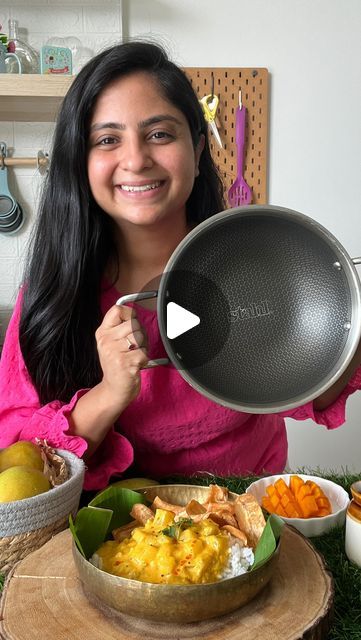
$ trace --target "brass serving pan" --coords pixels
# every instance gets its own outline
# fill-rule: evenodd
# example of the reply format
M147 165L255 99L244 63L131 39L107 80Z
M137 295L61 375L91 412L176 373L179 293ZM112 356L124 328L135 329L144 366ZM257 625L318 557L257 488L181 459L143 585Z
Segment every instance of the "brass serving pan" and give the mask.
M121 613L160 622L186 623L200 621L230 613L252 600L268 583L273 575L279 559L279 544L273 555L263 564L255 570L237 577L203 585L159 585L118 577L107 573L95 567L80 554L73 540L73 556L85 594L91 599L97 601ZM189 485L159 485L144 488L140 490L152 501L156 495L167 501L177 504L184 505L192 499L202 502L206 499L209 489L205 487ZM230 492L230 499L235 499L238 495Z

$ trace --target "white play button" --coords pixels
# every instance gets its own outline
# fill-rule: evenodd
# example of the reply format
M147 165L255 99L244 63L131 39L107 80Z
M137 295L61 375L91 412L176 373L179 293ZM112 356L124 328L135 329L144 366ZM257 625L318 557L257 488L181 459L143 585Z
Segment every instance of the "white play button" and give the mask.
M188 331L199 324L200 324L200 318L196 315L177 304L173 302L167 303L167 336L169 339L173 339Z

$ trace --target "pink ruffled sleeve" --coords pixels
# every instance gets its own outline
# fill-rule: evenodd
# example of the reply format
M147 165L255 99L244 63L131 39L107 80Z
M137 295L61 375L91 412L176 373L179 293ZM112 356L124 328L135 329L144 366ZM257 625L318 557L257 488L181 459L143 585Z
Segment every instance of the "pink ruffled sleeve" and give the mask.
M22 295L20 291L7 331L0 362L0 448L5 447L19 440L32 440L36 438L46 439L50 446L71 451L80 458L87 449L87 442L79 436L69 434L69 417L78 399L89 390L85 389L77 391L68 403L55 400L41 407L38 395L33 385L23 359L18 338ZM89 461L85 476L84 488L88 490L99 489L106 486L111 475L124 472L133 461L133 448L127 439L112 428L96 452Z
M348 397L356 391L361 389L361 368L358 368L341 393L335 401L328 407L321 411L316 411L312 401L300 407L278 414L284 418L289 417L298 420L305 420L310 418L318 424L324 425L329 429L334 429L342 425L346 420L346 402Z

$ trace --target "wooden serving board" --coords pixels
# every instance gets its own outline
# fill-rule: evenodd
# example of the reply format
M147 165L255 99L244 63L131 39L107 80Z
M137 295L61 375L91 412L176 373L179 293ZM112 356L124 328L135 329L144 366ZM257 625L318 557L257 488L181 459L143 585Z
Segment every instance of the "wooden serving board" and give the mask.
M333 579L325 567L323 560L308 540L291 527L285 527L282 540L279 565L270 583L252 602L229 615L203 622L182 625L159 624L122 615L91 602L85 596L73 562L70 530L61 532L39 549L17 564L8 577L0 603L0 637L4 640L37 640L44 637L54 640L147 640L253 640L319 640L326 637L331 624L333 605Z

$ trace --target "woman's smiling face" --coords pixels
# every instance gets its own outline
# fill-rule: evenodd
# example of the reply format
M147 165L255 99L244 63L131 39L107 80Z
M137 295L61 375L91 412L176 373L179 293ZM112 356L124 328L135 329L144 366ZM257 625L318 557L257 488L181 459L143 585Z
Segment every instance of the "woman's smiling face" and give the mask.
M170 218L174 220L180 215L185 220L187 200L193 188L194 180L198 173L198 163L203 145L203 141L194 149L188 123L183 113L163 96L156 79L145 72L137 72L114 81L98 97L90 124L88 163L88 176L93 197L104 211L110 215L120 228L126 224L145 225L154 225Z

